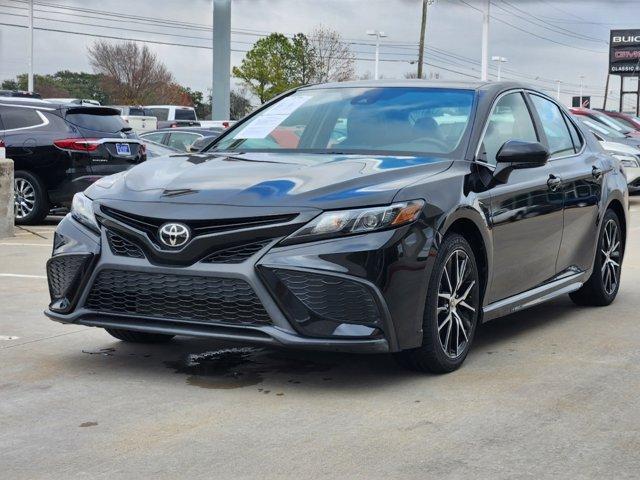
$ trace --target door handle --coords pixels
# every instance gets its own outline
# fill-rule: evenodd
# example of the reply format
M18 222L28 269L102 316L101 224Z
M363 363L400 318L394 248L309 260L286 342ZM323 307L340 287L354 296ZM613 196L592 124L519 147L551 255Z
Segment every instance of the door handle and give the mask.
M592 168L592 175L595 179L599 179L603 174L603 171L599 168L594 165Z
M551 174L548 179L547 184L549 189L553 191L555 191L559 188L562 183L562 179L552 174Z

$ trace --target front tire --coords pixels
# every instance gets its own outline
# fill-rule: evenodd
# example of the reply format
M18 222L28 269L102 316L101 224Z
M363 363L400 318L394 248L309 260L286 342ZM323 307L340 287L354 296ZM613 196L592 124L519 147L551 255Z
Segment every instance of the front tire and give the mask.
M170 341L175 336L173 335L151 333L134 331L122 329L114 329L106 328L105 330L112 336L122 341L133 343L164 343Z
M20 170L15 172L14 177L14 194L15 216L15 223L19 225L23 224L26 225L41 223L48 214L50 207L45 187L40 178L29 172Z
M436 373L446 373L454 371L462 365L472 344L479 316L480 304L480 287L478 270L473 250L465 238L457 234L448 234L443 240L429 282L423 320L423 342L421 347L396 353L396 357L401 365L413 370Z
M614 211L609 209L604 215L599 236L593 272L585 284L578 290L570 294L570 298L579 306L606 306L612 303L615 299L619 290L621 269L623 254L622 230L618 216Z

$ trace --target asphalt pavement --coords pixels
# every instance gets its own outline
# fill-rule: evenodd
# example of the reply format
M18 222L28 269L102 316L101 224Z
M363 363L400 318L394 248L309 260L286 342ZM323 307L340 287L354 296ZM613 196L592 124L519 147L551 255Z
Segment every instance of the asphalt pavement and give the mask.
M100 329L54 323L41 314L49 301L44 266L50 254L55 218L40 226L18 229L16 237L0 240L0 479L242 479L246 478L427 479L636 479L640 477L640 245L640 196L632 199L632 218L619 298L608 308L578 308L565 297L483 326L462 369L449 375L435 376L404 371L389 357L288 351L180 337L170 344L145 346L120 343Z

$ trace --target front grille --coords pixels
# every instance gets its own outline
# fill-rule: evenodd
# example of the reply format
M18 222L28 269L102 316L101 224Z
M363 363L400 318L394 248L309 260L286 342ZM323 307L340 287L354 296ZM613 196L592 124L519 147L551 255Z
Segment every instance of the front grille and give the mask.
M243 262L269 244L270 240L250 243L235 246L216 251L203 259L202 262L207 263L219 263L234 264Z
M195 321L208 323L217 322L235 324L271 324L270 318L254 291L248 283L239 279L135 272L107 269L99 273L87 298L86 307L98 311L117 314L129 314L178 320Z
M219 233L246 228L254 228L277 224L286 223L294 219L298 214L293 214L223 219L199 220L167 219L142 216L120 211L103 205L100 208L102 213L131 227L147 233L151 238L156 239L158 230L163 224L172 221L178 221L187 225L190 229L194 237L214 233Z
M141 248L136 244L109 230L107 230L106 234L109 245L112 252L115 255L132 258L146 258Z
M47 272L50 294L53 301L64 297L80 269L89 256L88 254L73 255L69 254L67 255L61 255L51 258L47 264Z
M275 269L274 272L287 289L314 314L324 319L340 323L372 324L380 322L380 313L374 298L367 288L360 283L334 276L282 269Z

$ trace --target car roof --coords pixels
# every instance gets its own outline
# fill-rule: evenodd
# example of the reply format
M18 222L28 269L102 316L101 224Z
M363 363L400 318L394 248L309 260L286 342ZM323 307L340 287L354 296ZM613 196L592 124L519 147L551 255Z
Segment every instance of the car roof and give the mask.
M320 89L343 88L369 88L400 87L436 88L476 90L497 90L515 88L525 88L535 90L535 88L520 82L501 82L475 81L437 81L414 79L404 79L388 80L362 80L342 82L337 82L304 86L300 89Z
M163 128L147 132L145 134L158 132L162 133L171 132L183 132L203 134L206 136L207 133L217 133L223 131L223 129L215 127L170 127L168 128Z

